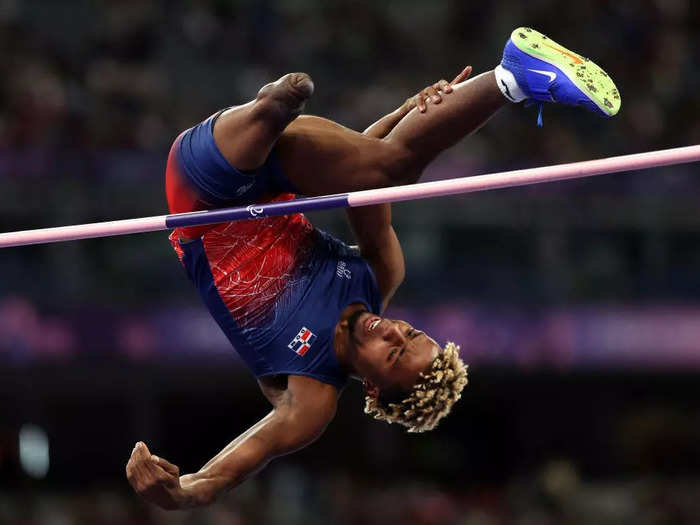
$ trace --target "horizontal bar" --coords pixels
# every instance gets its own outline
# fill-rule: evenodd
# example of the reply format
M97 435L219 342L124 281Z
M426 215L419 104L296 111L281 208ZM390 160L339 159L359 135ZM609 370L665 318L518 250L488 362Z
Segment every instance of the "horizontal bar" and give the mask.
M167 229L166 224L166 215L149 217L102 222L40 229L19 231L0 234L0 248L7 247L49 243L112 236L134 233L142 233Z
M166 219L167 228L185 227L259 218L343 207L348 207L348 194L340 194L336 195L303 198L285 201L251 205L240 207L218 209L170 215Z
M700 161L700 145L690 146L607 158L490 174L393 187L360 191L350 193L348 199L351 207L459 194L580 178L626 171L631 171Z
M628 171L700 161L700 145L684 147L564 164L409 185L360 191L350 193L297 199L289 201L265 203L246 206L168 215L6 233L0 234L0 247L7 247L156 231L182 227L251 219L343 207L353 207L466 193L586 177L617 172Z

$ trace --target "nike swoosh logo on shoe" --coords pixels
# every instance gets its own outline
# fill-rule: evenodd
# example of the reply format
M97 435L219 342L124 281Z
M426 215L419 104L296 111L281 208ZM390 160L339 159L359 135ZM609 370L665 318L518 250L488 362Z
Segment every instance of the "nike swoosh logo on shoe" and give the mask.
M505 95L514 102L515 102L515 100L513 96L512 96L506 83L501 79L501 83L504 87L505 91Z
M548 77L550 82L550 83L554 81L556 79L557 75L555 72L549 71L540 70L528 69L530 71L544 75Z

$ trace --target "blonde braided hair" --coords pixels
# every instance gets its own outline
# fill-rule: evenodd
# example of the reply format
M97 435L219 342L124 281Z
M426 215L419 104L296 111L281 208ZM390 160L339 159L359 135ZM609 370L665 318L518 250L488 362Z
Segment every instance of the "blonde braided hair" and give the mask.
M370 414L376 419L392 423L398 423L407 427L409 432L414 433L429 431L435 428L441 419L449 413L454 403L460 399L463 388L468 383L467 374L467 367L459 356L459 347L452 342L448 342L443 350L432 362L428 370L419 374L419 379L405 398L396 403L381 401L381 396L374 397L367 395L365 399L365 413Z

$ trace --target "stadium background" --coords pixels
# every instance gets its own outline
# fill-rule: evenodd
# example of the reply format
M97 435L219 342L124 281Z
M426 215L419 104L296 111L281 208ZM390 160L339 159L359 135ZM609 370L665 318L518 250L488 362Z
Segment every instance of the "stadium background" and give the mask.
M438 340L455 339L470 365L471 381L459 406L437 431L416 437L363 416L359 385L351 385L341 399L340 413L321 440L303 452L275 461L261 474L211 508L169 515L142 503L128 487L123 470L134 442L142 439L156 452L191 473L267 410L266 402L196 297L162 233L2 250L0 259L0 524L416 523L421 524L687 524L700 522L700 215L697 164L601 178L395 205L395 223L407 256L407 279L389 312L431 332ZM504 42L514 26L530 25L596 61L613 75L624 99L621 113L610 122L570 108L545 107L543 129L537 129L535 108L506 107L485 128L438 159L425 179L446 178L700 143L700 5L689 0L554 2L550 0L480 2L235 1L0 1L0 231L164 214L163 174L167 151L176 134L222 107L252 98L261 85L291 70L311 73L318 89L306 109L360 130L427 84L472 65L477 73L497 65ZM351 241L342 212L312 214L314 224Z

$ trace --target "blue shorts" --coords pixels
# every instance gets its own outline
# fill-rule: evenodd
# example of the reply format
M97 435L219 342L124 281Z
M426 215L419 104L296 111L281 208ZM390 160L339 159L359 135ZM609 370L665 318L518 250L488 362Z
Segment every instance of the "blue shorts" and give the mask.
M284 174L274 152L270 154L263 165L255 170L243 172L231 166L219 149L213 137L213 130L216 120L226 110L221 110L197 125L183 132L176 140L175 145L182 174L197 192L199 200L204 204L211 207L222 207L256 203L282 193L299 193Z

